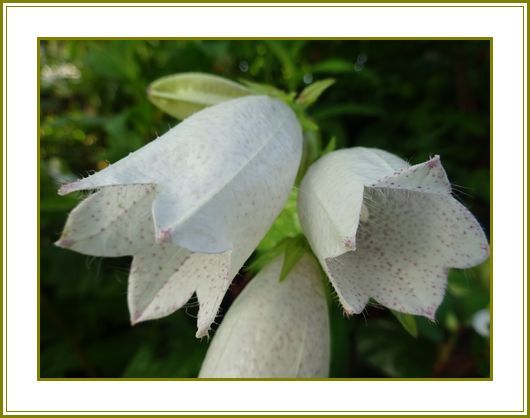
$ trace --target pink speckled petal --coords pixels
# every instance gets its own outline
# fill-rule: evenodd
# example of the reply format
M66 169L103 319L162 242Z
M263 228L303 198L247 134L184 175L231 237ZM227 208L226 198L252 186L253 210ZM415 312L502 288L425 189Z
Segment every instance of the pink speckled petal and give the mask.
M437 155L426 162L412 166L397 157L383 151L364 148L351 148L330 153L312 166L308 171L301 185L298 206L301 224L313 250L327 273L347 313L360 313L371 298L384 305L398 311L426 316L432 319L445 293L448 267L467 268L484 261L489 256L489 246L481 227L471 213L451 196L451 185ZM351 249L344 245L344 239L330 233L329 225L349 222L355 244ZM347 236L348 227L342 235ZM363 184L361 193L358 185Z
M61 187L59 193L64 194L79 190L99 190L82 202L70 215L64 232L57 245L87 254L99 256L134 255L129 291L129 303L132 322L162 317L179 308L196 292L199 300L198 336L204 336L214 320L223 297L230 283L271 226L288 197L295 179L302 153L302 137L301 128L293 111L282 102L265 96L250 96L227 101L198 112L156 140L96 174Z
M153 219L158 243L172 243L195 252L218 253L232 249L237 236L243 233L247 222L263 221L265 225L273 221L285 202L292 187L301 158L302 146L301 128L292 110L282 102L265 96L249 96L227 101L203 110L191 116L159 138L112 165L93 175L62 187L58 193L63 194L77 190L94 189L115 185L156 184L156 195L153 202Z
M432 158L425 162L398 170L369 185L397 189L414 190L428 193L445 194L447 195L451 193L451 186L440 160L439 155Z
M183 306L196 291L199 303L198 324L197 338L207 335L210 327L214 321L223 298L233 277L229 277L230 252L218 254L208 254L192 253L188 250L170 245L158 245L136 255L133 260L128 285L128 304L132 324L152 319L156 319L167 316Z
M370 203L368 220L361 223L358 229L356 251L346 252L338 257L325 259L326 270L348 313L361 313L370 296L379 303L397 311L425 316L433 320L437 308L444 298L448 267L468 268L484 261L489 255L487 240L479 224L466 208L450 196L382 188L366 188L365 197Z
M317 264L310 254L305 254L283 282L278 281L283 261L281 256L264 268L247 286L227 312L211 343L201 369L200 378L312 378L328 376L330 356L330 337L328 311L324 289Z
M132 185L130 186L110 186L102 189L86 198L70 213L60 239L55 244L61 247L66 248L88 255L114 257L130 255L154 244L154 229L150 212L155 193L154 187L150 185Z

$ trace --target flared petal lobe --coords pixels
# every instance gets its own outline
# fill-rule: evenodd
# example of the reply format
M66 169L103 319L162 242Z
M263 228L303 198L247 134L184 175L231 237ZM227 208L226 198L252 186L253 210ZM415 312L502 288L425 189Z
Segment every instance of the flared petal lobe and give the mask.
M106 187L94 193L85 199L70 213L60 239L56 244L61 247L70 249L85 254L95 256L117 257L135 254L154 244L154 229L151 214L152 203L155 195L155 187L151 185L130 185L128 186L112 186Z
M438 156L424 163L412 166L395 156L380 150L361 148L352 148L331 153L320 160L309 169L300 187L298 210L302 226L315 253L333 285L347 313L360 313L371 298L381 304L397 311L425 316L432 319L444 296L449 267L467 268L483 262L489 255L489 246L483 230L470 212L451 195L451 187ZM331 233L328 225L343 225Z
M143 185L156 185L156 193L153 203L153 218L157 241L181 246L195 252L220 253L233 248L234 242L245 230L245 222L250 218L260 219L270 212L277 212L277 207L283 204L294 180L301 156L302 139L301 128L293 112L282 102L263 96L249 96L221 103L196 113L159 138L114 164L93 175L62 187L59 193L64 194L77 190L98 189L108 186Z
M328 376L330 356L330 337L328 311L324 288L317 263L310 254L306 254L297 263L283 282L279 281L283 258L279 257L264 269L251 281L229 309L211 343L201 369L199 377L204 378L220 377L231 378L311 378Z
M268 230L289 196L301 160L302 142L301 128L292 110L281 102L262 96L252 96L225 102L196 113L163 136L98 173L62 187L61 194L77 190L98 189L71 212L62 235L56 245L89 255L110 256L134 255L129 281L128 301L132 323L165 316L180 308L195 292L199 300L198 337L207 335L225 293L232 280Z

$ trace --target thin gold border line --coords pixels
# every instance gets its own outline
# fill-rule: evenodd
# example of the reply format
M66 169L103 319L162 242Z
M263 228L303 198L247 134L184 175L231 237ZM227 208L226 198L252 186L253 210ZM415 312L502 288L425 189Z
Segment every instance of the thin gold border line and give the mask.
M493 302L493 246L494 248L493 238L493 162L494 158L493 153L493 41L491 37L490 42L490 102L489 110L490 116L490 148L490 171L489 175L490 181L490 241L489 275L490 275L488 282L490 287L489 291L490 297L490 337L489 335L490 343L490 377L493 381Z
M15 8L121 8L125 7L130 8L502 8L525 7L522 5L492 5L488 4L466 5L457 4L447 5L430 5L426 4L420 5L401 5L401 6L389 4L389 5L376 4L372 5L328 5L284 5L279 3L275 5L254 5L250 4L246 5L228 5L222 6L214 4L210 5L199 4L195 5L117 5L107 5L103 4L91 5L46 5L6 5L6 7Z
M364 37L362 36L352 37L289 37L285 36L273 37L262 36L258 37L239 37L233 36L211 37L188 37L184 36L174 37L154 37L150 36L140 37L85 37L80 36L76 37L38 37L37 39L41 41L64 41L69 40L86 41L91 40L98 41L121 40L158 40L162 41L175 40L232 40L236 41L245 40L299 40L318 41L337 40L354 41L359 40L382 41L412 40L417 41L482 41L489 41L493 39L492 37Z
M5 280L5 359L6 357L5 366L5 392L6 396L5 401L5 410L8 411L8 346L7 342L8 332L8 322L7 318L8 306L8 282L7 278L8 266L8 244L7 246L8 238L8 209L7 205L8 183L8 163L7 159L8 151L8 143L7 139L8 133L8 67L7 63L8 53L8 19L7 21L8 13L8 8L6 4L5 11L5 138L3 138L5 142L5 194L6 198L5 213L6 220L5 227L6 244L5 253L6 253L5 266L6 275Z
M204 381L234 381L234 379L214 379L176 378L157 379L157 378L136 379L132 378L110 378L104 379L98 378L92 379L88 378L82 379L39 378L40 381ZM438 379L434 378L418 379L411 378L409 379L404 378L366 379L359 378L343 379L337 379L333 378L327 379L311 379L311 381L406 381L440 381L444 382L455 381L492 381L492 368L490 368L490 378L473 378L451 379ZM318 412L376 412L416 412L420 413L425 412L480 412L478 411L392 411L387 411L40 411L44 412L143 412L238 412ZM305 381L298 379L249 379L247 380L266 381ZM492 55L490 55L490 88L493 81L493 73L492 75L493 62ZM493 90L491 87L490 92L490 116L492 107L492 94ZM482 40L489 40L491 52L493 48L493 41L491 37ZM479 411L482 412L522 412L520 411ZM490 141L490 151L491 159L493 159L491 151L492 145L492 141ZM15 411L18 412L40 412L38 411ZM492 138L493 132L490 128L490 138ZM492 276L490 271L490 286L492 281ZM492 361L492 356L490 353L490 366ZM492 118L490 117L490 124L492 123ZM490 189L493 187L490 181ZM490 204L490 214L492 209ZM490 218L490 224L493 222ZM490 339L490 346L492 345Z
M528 87L525 76L525 62L526 64L526 72L528 72L528 45L527 41L528 31L525 18L525 10L523 9L522 17L523 31L523 48L522 52L523 64L523 84L522 95L523 113L522 115L523 123L523 192L523 274L524 278L524 265L525 261L524 257L527 251L524 233L524 231L527 231L528 225L525 221L525 212L524 208L525 192L528 186L524 173L524 162L525 156L528 151L528 146L525 142L525 122L524 118L527 112L524 94L525 90L527 93L527 101L528 99ZM523 315L523 368L522 372L523 388L522 409L525 410L525 395L527 395L526 379L528 379L528 367L527 356L525 356L525 329L526 331L526 352L528 352L528 325L527 316ZM527 297L526 304L527 315L528 315L528 283L523 279L523 293L522 297L523 307L523 313L525 305L524 301L525 293ZM527 117L526 128L528 132L528 119ZM527 260L527 274L528 272L528 258ZM528 199L528 193L526 194L526 199ZM527 373L525 380L525 369ZM527 149L525 154L525 144ZM527 176L528 174L528 165L527 167ZM528 208L528 200L527 201L527 210ZM527 33L525 37L525 29ZM524 291L526 284L526 292Z
M489 360L490 365L489 376L480 378L389 378L328 378L324 379L312 378L307 379L293 378L248 378L244 379L224 378L111 378L42 378L40 374L40 325L37 321L37 347L38 351L37 358L37 381L434 381L438 382L471 381L493 381L492 369L493 357L492 358L493 344L491 337L489 347L490 351ZM443 38L432 38L426 37L416 38L412 37L400 38L387 37L383 38L372 38L368 37L356 38L334 38L332 40L355 40L359 39L380 40L425 40L438 41L447 40ZM451 40L477 40L488 41L492 52L493 37L452 37ZM138 37L102 38L97 39L102 41L110 39L135 40L158 39L151 37L144 38ZM489 274L490 294L490 318L492 315L492 296L491 292L492 276L492 263L490 258ZM492 106L492 68L493 62L490 54L490 81L490 109ZM53 40L87 40L87 37L54 37ZM269 39L287 40L294 38L273 37L257 37L255 38L244 38L245 40L252 39L260 40ZM493 157L491 152L492 130L490 130L490 192L492 181L491 161ZM208 39L213 40L228 39L238 41L242 38L218 38L214 37L206 38L197 37L193 39L202 40ZM40 270L37 278L38 290L38 300L40 303ZM492 228L492 211L491 207L492 195L491 191L490 204L490 232ZM38 78L38 94L37 103L40 104L40 78ZM295 39L314 40L319 40L327 38L311 38L299 37ZM39 73L40 54L37 50L37 72ZM43 37L37 37L39 47L41 41L50 39ZM191 38L174 37L173 40L189 39ZM38 136L38 145L40 150L40 136ZM492 119L491 110L490 111L490 124ZM40 173L37 180L40 181ZM37 218L41 215L39 211Z
M6 334L6 339L4 340L4 332L3 320L4 304L3 300L4 294L3 286L4 282L4 266L5 264L7 274L7 244L6 247L6 261L4 262L3 252L4 232L4 210L6 210L4 199L4 193L2 193L1 211L2 215L2 224L0 228L2 232L2 239L0 242L0 248L2 248L2 256L0 262L1 269L0 274L2 277L2 284L0 287L0 314L3 318L0 322L0 328L2 332L2 343L0 346L0 352L2 359L0 366L1 379L0 382L2 397L4 397L4 387L5 389L5 399L7 403L7 373L6 376L6 383L4 385L4 341L7 341L7 331ZM0 150L0 167L1 165L0 177L2 180L2 189L4 184L4 164L3 160L4 156L3 146L5 138L4 133L4 127L6 130L6 137L7 135L7 125L4 126L3 109L4 111L4 53L3 39L0 45L0 49L2 57L2 65L0 69L0 73L2 76L2 85L0 88L2 92L2 100L0 103L0 107L2 110L2 117L0 123L2 127L2 146ZM0 11L0 23L2 34L2 38L4 38L4 8L3 5ZM7 366L7 351L5 352L6 358L6 368ZM6 228L6 245L7 243L7 226ZM7 186L5 193L7 198ZM7 101L7 90L6 92L6 103ZM6 213L6 222L7 220L7 211ZM7 124L7 116L5 122ZM7 80L7 73L6 75L6 82ZM7 112L7 105L6 107L6 114ZM7 151L5 155L7 156Z
M41 326L41 300L40 296L41 290L41 253L40 249L41 239L41 212L40 208L41 196L41 184L40 173L41 151L40 128L41 123L40 100L41 96L40 75L40 40L37 38L37 109L37 190L37 209L38 213L37 220L37 253L38 257L37 264L37 319L37 336L39 349L37 351L37 380L40 380L41 373L40 360L40 356L41 352L40 348Z
M250 0L246 1L242 0L222 1L224 0L194 0L184 1L160 0L155 3L161 6L168 4L188 3L184 6L193 5L207 7L221 3L225 5L237 5L236 3L244 4L240 7L246 7L246 5L258 4L267 5L282 5L283 0L256 1ZM364 1L356 0L336 0L332 2L338 6L345 4L349 4L362 3L359 5L366 5L373 4L378 6L385 7L394 3L402 3L402 5L410 5L414 3L421 5L426 5L439 2L433 0L429 1L415 0L404 1L396 0L370 0ZM501 3L501 0L485 0L481 1L477 0L464 1L458 0L444 0L438 3L450 5L462 3L476 3L477 7L494 3ZM292 0L284 3L292 3L288 6L297 7L303 7L317 4L324 5L326 0ZM22 7L33 7L30 0L14 0L9 2L3 2L12 5L19 5ZM124 2L123 8L129 5L144 5L148 2L144 0L132 0ZM123 3L120 1L112 2L108 2L104 0L93 0L91 1L86 1L85 4L92 4L105 6L105 3ZM69 0L58 0L50 2L61 6L61 3L70 3L65 6L66 7L76 3ZM528 2L524 0L514 0L509 2L513 4L523 4ZM82 4L85 2L79 1L77 2ZM400 8L400 5L395 6Z
M445 6L448 7L522 7L524 11L524 6L488 6L484 5L478 6ZM141 7L139 6L105 6L102 5L98 6L91 6L94 7ZM7 57L7 9L6 11L6 59ZM372 6L365 6L368 7L408 7L406 6L383 6L376 5ZM187 6L190 7L231 7L229 6ZM31 6L9 6L12 7L47 7L45 6ZM271 7L305 7L303 6L268 6ZM6 101L7 99L7 65L6 67ZM259 411L225 411L228 412L261 412ZM488 411L491 412L520 412L518 411ZM259 6L231 6L234 7L261 7ZM6 194L7 192L7 172L6 174ZM342 7L340 6L320 6L323 7ZM362 6L342 6L345 7L364 7ZM417 412L436 412L434 411L414 411ZM52 412L70 412L68 411L49 411ZM281 411L262 411L265 412L283 412ZM73 7L71 6L54 6L57 7ZM411 7L427 7L425 6L408 6ZM36 412L34 411L18 411L21 412ZM6 239L7 237L7 222L6 224ZM462 412L460 411L445 411L448 412ZM146 7L158 7L156 6L143 6ZM185 6L172 6L175 7L187 7ZM442 7L440 6L427 6L430 7ZM105 411L108 412L120 412L118 411ZM188 411L191 412L203 412L201 411ZM317 6L305 6L308 7L319 7ZM311 412L311 411L298 411L301 412ZM7 217L7 206L6 208L6 219ZM6 259L7 257L7 246L6 248ZM85 6L74 6L77 7L87 7ZM216 412L214 411L203 411L206 412ZM6 117L7 115L7 105L6 107ZM7 159L6 161L6 171L7 169ZM83 412L81 411L71 411L74 412ZM376 411L366 411L369 412L378 412ZM164 8L169 6L160 6ZM7 331L7 322L6 324L6 333ZM321 411L325 413L330 411ZM135 411L126 411L129 412L137 412ZM402 411L405 412L413 412L411 411ZM6 261L6 269L7 267L7 259ZM164 411L156 411L160 413ZM293 413L297 411L289 411ZM147 412L154 412L152 411L144 411ZM6 150L6 157L7 155L7 148ZM7 286L7 279L6 281L6 288ZM6 348L6 355L7 353L7 346ZM7 384L6 386L6 393L7 391ZM6 124L6 130L7 128L7 122ZM7 141L6 143L6 149L7 147ZM6 304L6 310L7 308L7 302ZM389 380L388 378L383 380ZM92 412L98 412L97 410ZM169 412L175 412L174 410ZM348 410L343 412L349 412ZM7 290L6 295L7 297ZM317 412L319 411L312 411Z
M490 76L491 77L491 76ZM490 78L491 79L491 78ZM491 277L491 276L490 277Z
M426 411L402 411L382 410L378 411L370 410L358 410L332 411L324 410L308 411L286 410L273 410L255 411L251 410L247 411L242 410L226 411L204 410L205 411L191 410L178 410L174 411L170 410L158 411L147 410L129 411L112 410L106 411L85 410L81 411L77 410L69 411L64 410L54 411L27 410L7 411L8 412L35 413L35 412L58 413L77 413L90 412L101 413L99 412L110 413L124 412L127 413L142 413L146 412L160 414L168 412L189 413L195 412L199 414L206 413L210 414L215 413L246 413L250 412L254 413L299 413L319 413L324 412L330 414L351 413L349 412L364 413L370 413L372 412L376 414L392 412L401 413L412 413L421 414L425 412L457 413L466 412L464 413L475 412L491 412L495 413L500 412L525 412L523 409L517 410L498 410L490 411L482 410L474 411L476 410ZM370 415L374 417L379 415Z
M191 381L195 382L212 381L226 381L230 382L253 381L261 382L264 381L281 382L286 381L311 382L345 381L348 382L384 382L388 381L415 382L436 382L440 383L465 382L490 382L494 380L490 377L478 378L390 378L300 378L208 378L110 378L39 378L38 381L49 382L55 382L59 381L64 382L106 382L111 381L120 382L157 381L168 382Z

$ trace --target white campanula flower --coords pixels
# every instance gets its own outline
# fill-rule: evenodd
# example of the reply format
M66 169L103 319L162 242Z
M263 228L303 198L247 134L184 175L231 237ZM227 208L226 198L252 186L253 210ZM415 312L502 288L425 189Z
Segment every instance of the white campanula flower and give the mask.
M484 232L472 214L452 196L450 183L437 155L424 163L411 166L405 161L385 151L358 147L336 151L325 156L310 167L300 186L298 207L301 224L311 246L334 287L347 314L361 313L371 297L380 304L400 312L421 315L433 320L437 309L444 297L449 267L468 268L483 262L489 255L489 247Z
M199 303L197 337L206 335L215 318L222 299L232 280L267 231L284 204L293 185L301 157L302 143L301 128L292 110L282 102L263 96L249 96L224 102L198 112L149 144L96 174L61 187L59 193L64 194L79 190L98 190L77 206L70 214L58 245L88 255L112 257L134 255L128 283L128 303L132 323L163 317L181 308L196 291Z
M210 345L199 375L202 378L223 377L266 378L292 378L327 377L329 372L330 352L330 336L328 310L323 284L318 265L312 255L305 253L283 281L279 281L283 261L283 257L279 257L260 271L237 298L226 314Z

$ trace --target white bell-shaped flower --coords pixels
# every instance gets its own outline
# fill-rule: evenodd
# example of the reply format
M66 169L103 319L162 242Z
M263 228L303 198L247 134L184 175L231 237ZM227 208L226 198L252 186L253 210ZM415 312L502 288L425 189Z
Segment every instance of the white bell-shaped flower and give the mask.
M304 254L283 281L279 281L284 257L279 257L258 273L237 298L226 314L210 345L199 375L202 378L310 378L328 377L330 357L330 336L328 310L324 287L317 262L310 254Z
M437 155L424 163L411 166L405 161L385 151L358 147L331 152L311 166L300 185L298 208L301 225L313 249L334 287L347 314L360 313L371 299L396 311L424 316L433 320L437 309L444 297L449 267L468 268L483 262L489 255L489 246L484 232L472 214L452 196L450 183Z
M263 96L250 96L224 102L196 113L156 140L96 174L61 187L59 194L80 190L98 190L79 204L70 214L61 238L56 244L88 255L112 257L128 255L134 256L129 278L128 301L132 323L163 317L177 310L196 292L199 302L198 327L197 336L206 336L229 284L267 231L289 196L301 158L302 142L301 128L292 110L282 102Z

